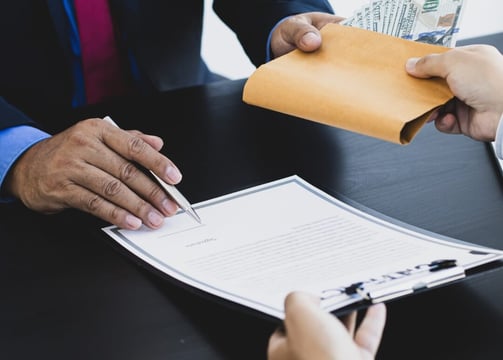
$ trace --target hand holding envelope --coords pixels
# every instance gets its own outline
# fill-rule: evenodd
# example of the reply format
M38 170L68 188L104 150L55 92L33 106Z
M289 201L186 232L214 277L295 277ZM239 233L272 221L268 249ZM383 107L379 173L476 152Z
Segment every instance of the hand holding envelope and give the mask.
M448 51L447 47L416 42L366 30L328 23L321 31L323 44L317 52L307 53L296 50L262 65L250 76L245 85L243 93L243 102L336 127L398 144L409 144L434 110L454 97L444 79L437 78L429 79L419 79L409 76L405 70L406 61L410 58Z

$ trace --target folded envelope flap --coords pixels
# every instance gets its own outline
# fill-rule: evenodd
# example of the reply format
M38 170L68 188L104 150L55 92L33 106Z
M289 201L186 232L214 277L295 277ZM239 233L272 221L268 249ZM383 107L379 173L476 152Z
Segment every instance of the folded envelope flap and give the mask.
M406 40L366 30L334 24L328 24L321 29L323 43L319 50L309 53L296 50L264 64L254 71L245 84L242 101L254 105L396 143L403 144L409 143L424 124L432 110L450 100L453 96L445 81L439 78L423 79L413 78L405 72L405 62L411 57L418 57L433 53L443 53L449 48Z

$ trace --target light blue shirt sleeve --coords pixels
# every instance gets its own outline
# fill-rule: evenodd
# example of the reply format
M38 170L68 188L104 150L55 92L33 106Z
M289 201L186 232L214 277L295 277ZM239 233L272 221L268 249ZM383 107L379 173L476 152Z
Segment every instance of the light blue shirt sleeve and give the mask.
M38 142L51 136L50 135L36 128L25 125L7 128L0 131L0 154L3 154L0 158L0 190L8 172L11 167L15 162L25 151ZM12 200L11 198L1 197L0 195L0 202L7 202Z

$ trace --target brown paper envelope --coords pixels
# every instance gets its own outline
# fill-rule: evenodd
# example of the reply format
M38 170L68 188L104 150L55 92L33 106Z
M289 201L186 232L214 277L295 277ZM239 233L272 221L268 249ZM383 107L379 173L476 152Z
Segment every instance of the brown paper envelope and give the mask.
M252 73L246 82L243 93L243 101L250 104L333 126L399 144L408 144L424 124L433 110L449 101L453 96L445 81L439 78L425 79L413 78L405 72L405 62L411 57L418 57L433 53L443 53L451 48L416 42L374 32L335 24L328 24L321 29L323 42L321 48L311 54L296 50L262 65Z

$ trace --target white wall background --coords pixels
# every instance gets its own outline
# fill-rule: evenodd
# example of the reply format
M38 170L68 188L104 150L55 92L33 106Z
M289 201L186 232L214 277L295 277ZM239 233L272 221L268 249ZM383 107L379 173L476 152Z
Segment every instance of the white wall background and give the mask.
M205 0L205 12L202 54L210 68L216 72L233 79L248 77L255 68L246 56L233 32L228 29L212 11L212 0ZM503 32L503 2L499 0L464 0L466 4L465 11L461 20L460 31L458 39L470 38L497 32ZM329 0L336 13L346 17L350 16L355 9L368 2L368 0Z

